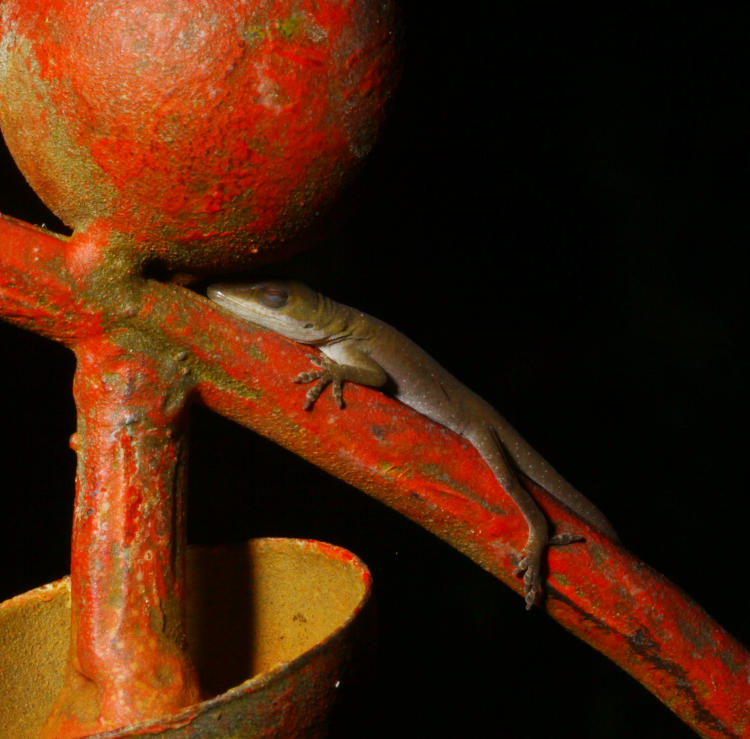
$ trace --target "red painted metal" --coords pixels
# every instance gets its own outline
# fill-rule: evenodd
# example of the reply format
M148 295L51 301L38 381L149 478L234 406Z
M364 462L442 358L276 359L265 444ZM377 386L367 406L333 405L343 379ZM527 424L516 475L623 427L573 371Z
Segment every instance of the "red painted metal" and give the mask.
M305 351L281 338L253 329L182 287L147 280L145 267L155 261L169 270L210 271L249 266L298 246L301 238L349 177L372 143L393 81L393 3L386 0L213 0L190 4L161 0L5 0L0 6L0 122L15 159L39 194L76 232L70 240L0 217L0 313L8 320L68 345L76 352L79 466L73 556L72 645L65 686L47 725L47 736L76 737L167 714L196 701L199 691L184 645L182 477L185 471L183 411L192 398L265 435L369 493L442 537L520 593L523 585L513 573L526 536L525 523L473 448L463 440L372 389L351 387L345 413L323 397L312 414L302 411L301 392L290 380L306 365ZM675 587L538 490L543 508L557 530L584 533L587 542L550 552L546 608L565 627L616 661L705 737L750 734L750 659L746 651ZM482 502L489 501L505 514L490 513Z
M209 687L208 698L170 715L97 736L111 739L140 736L180 739L242 737L324 737L343 688L351 690L370 666L368 659L373 636L371 575L364 564L348 551L318 541L265 538L227 547L191 548L187 557L189 650L199 668L202 683ZM0 602L0 671L4 684L0 696L0 723L5 737L37 737L55 696L54 686L62 680L69 634L71 594L70 577ZM232 655L227 665L227 649Z
M79 340L69 310L79 314L85 341L92 330L103 330L112 346L138 347L149 357L177 363L189 378L194 396L213 409L270 438L365 491L439 535L521 594L523 585L513 572L526 536L524 521L473 448L460 438L374 390L351 386L346 411L339 411L329 396L322 397L311 414L302 410L303 389L290 381L308 363L306 350L272 334L255 329L184 288L152 281L130 280L122 299L104 300L101 294L79 295L72 277L64 269L61 254L71 246L66 241L5 218L0 221L0 305L6 318L72 346ZM590 528L543 491L535 492L556 531L575 531L584 534L586 542L550 551L545 608L555 620L622 666L700 734L711 737L743 736L750 732L750 654L680 590L627 551ZM490 501L504 511L503 515L488 512L480 501ZM328 423L333 412L338 423Z
M372 146L392 88L394 67L393 2L365 0L216 0L187 4L164 0L8 0L0 5L0 119L5 139L24 174L40 196L76 233L69 242L50 242L21 228L3 279L5 316L74 348L79 362L75 385L79 417L75 443L79 460L72 562L72 645L65 685L45 730L48 736L75 737L174 712L198 699L198 685L185 650L184 616L182 482L185 467L182 418L195 381L187 365L154 335L133 332L128 321L150 307L141 300L144 268L156 264L169 270L208 271L248 265L300 246L302 236L334 198ZM49 281L43 276L48 267L57 275Z
M184 478L186 473L184 422L186 384L179 363L119 346L116 333L79 342L76 347L78 365L73 389L80 417L73 444L78 456L77 489L71 562L72 608L70 662L62 692L47 725L48 736L77 736L84 715L87 732L137 723L146 717L172 713L199 700L197 676L188 656L185 628L185 563Z
M8 146L28 180L51 209L78 231L103 222L124 235L117 249L126 248L141 260L165 260L174 268L220 270L236 264L243 267L285 244L290 247L328 204L372 147L393 82L393 2L362 0L204 0L197 4L160 0L8 0L2 4L2 26L0 120Z

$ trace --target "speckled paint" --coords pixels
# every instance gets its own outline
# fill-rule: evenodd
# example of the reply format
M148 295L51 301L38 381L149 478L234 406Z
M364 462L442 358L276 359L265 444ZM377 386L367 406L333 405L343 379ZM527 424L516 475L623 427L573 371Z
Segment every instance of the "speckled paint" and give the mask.
M206 0L197 4L166 0L6 0L0 10L0 120L7 143L25 176L44 201L65 223L80 232L101 221L129 237L128 246L143 260L159 259L171 267L199 271L249 265L257 255L296 242L332 200L373 146L394 81L393 3L384 0Z
M183 555L185 536L182 483L185 470L182 417L195 383L185 362L155 349L144 335L127 327L130 320L159 307L141 300L146 266L195 273L247 266L295 248L353 174L374 143L395 79L394 4L389 0L209 0L199 3L159 0L7 0L0 4L0 126L18 165L41 198L73 231L73 238L58 240L46 253L40 233L3 219L4 247L15 251L2 282L3 314L22 325L66 343L77 353L76 396L79 428L72 442L79 458L72 560L71 652L64 687L46 727L46 737L78 737L173 713L198 699L197 679L185 649ZM57 276L50 281L42 277L50 267Z
M0 125L20 168L47 204L75 231L67 240L0 216L0 313L6 319L68 345L80 359L75 384L80 426L74 441L79 460L72 570L72 646L65 686L47 726L47 737L77 737L171 714L197 699L195 678L184 644L182 560L185 533L182 505L184 406L195 400L290 449L370 494L439 535L521 594L523 585L514 572L527 532L523 519L474 449L465 441L372 389L352 387L343 414L326 395L311 414L301 410L304 391L290 380L309 364L305 350L269 333L258 331L181 286L145 279L143 266L157 260L169 270L204 272L247 266L292 247L327 207L371 146L391 91L394 65L393 3L386 0L213 0L191 4L174 0L5 0L0 6ZM564 626L614 660L705 737L745 736L750 732L750 659L746 650L683 593L622 548L591 529L541 490L535 494L555 530L584 534L586 542L550 551L545 609ZM290 694L286 687L274 697L280 707Z
M5 318L74 347L97 328L115 346L165 361L177 361L186 369L178 384L189 378L192 397L213 410L260 433L354 485L438 535L521 594L524 586L514 572L527 532L523 518L469 443L375 390L356 386L349 387L346 412L340 411L327 393L310 413L302 410L305 388L291 382L298 372L308 367L310 350L251 326L184 288L152 281L131 283L117 300L97 292L80 296L76 281L61 267L66 241L11 220L0 217L0 309ZM560 624L620 665L703 737L741 737L750 733L750 657L746 649L678 588L619 545L590 528L546 492L534 488L535 496L555 530L584 534L586 542L550 550L543 608ZM80 319L81 336L77 335L70 311ZM87 552L81 547L73 554L86 562ZM482 500L492 503L496 511L488 511ZM154 395L163 394L164 388L154 387Z

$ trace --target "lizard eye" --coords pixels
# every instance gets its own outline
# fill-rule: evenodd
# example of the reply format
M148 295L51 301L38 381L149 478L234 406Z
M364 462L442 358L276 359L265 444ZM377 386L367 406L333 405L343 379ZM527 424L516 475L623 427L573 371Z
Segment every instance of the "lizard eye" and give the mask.
M274 309L279 309L283 307L287 304L289 296L286 290L280 287L268 286L264 286L260 293L260 301L267 307Z

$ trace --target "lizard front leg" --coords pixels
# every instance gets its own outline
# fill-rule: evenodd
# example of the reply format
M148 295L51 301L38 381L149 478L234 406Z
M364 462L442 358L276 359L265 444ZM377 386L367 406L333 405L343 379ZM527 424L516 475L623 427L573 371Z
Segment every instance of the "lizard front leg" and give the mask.
M343 382L349 382L374 387L382 387L387 381L387 376L383 369L367 355L350 350L345 352L336 352L351 361L345 363L337 361L324 353L319 357L310 357L313 364L317 365L320 369L300 373L293 381L299 383L316 382L307 392L304 406L304 410L311 410L317 400L326 388L331 385L333 397L340 409L345 407L343 396Z
M324 357L310 357L311 361L322 369L302 372L294 379L294 383L316 383L307 391L305 402L303 406L305 410L311 410L319 397L328 385L332 385L332 394L339 408L344 408L343 395L343 383L344 379L339 371L341 366Z

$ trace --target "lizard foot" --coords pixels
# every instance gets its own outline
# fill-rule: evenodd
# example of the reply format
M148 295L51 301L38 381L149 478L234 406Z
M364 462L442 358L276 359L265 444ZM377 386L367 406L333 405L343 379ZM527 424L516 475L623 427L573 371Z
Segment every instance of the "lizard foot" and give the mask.
M322 369L300 373L294 380L295 383L306 383L315 382L315 385L308 390L304 405L304 410L311 410L317 400L328 385L332 385L332 394L339 408L344 408L343 395L343 379L337 371L338 365L323 357L310 357L311 362Z
M541 601L542 597L542 561L544 552L546 548L545 544L536 543L525 550L521 559L516 569L515 574L517 576L522 574L525 588L525 596L526 610L530 610L533 606Z
M552 536L546 544L535 543L527 547L515 571L516 576L523 575L525 590L526 611L542 600L542 588L543 584L542 571L543 556L548 546L563 546L572 543L585 541L584 537L579 535L567 533Z

